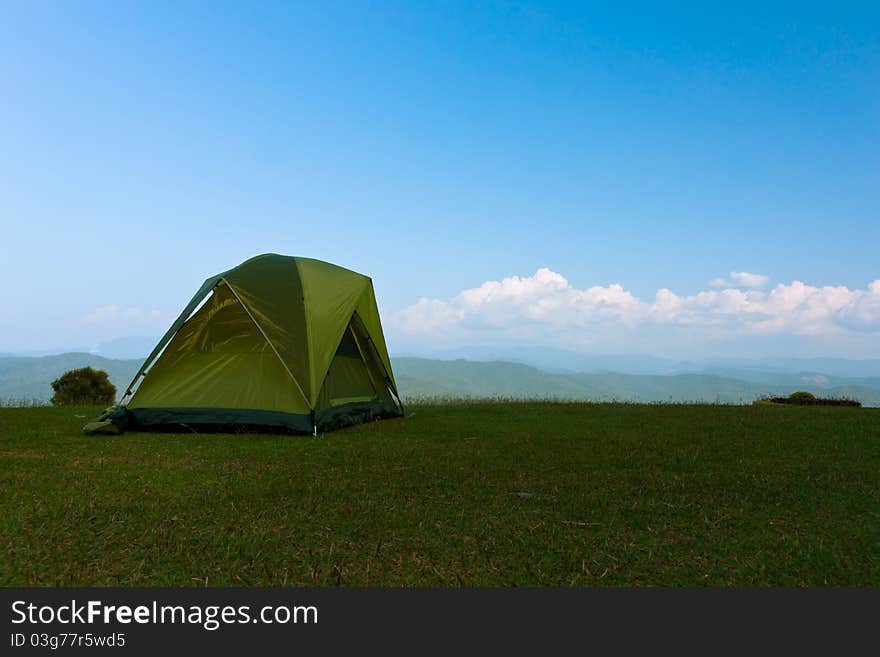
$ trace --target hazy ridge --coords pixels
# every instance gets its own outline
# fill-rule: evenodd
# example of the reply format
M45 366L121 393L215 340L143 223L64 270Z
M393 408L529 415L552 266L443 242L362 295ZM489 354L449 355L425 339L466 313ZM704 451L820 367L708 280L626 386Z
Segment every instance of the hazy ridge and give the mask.
M670 402L696 401L730 403L746 403L765 395L786 395L795 390L807 390L823 396L843 396L855 398L870 406L880 406L880 383L875 379L857 383L851 380L841 385L819 385L809 379L814 375L797 376L785 373L782 383L750 381L704 373L688 373L664 375L642 375L614 373L561 373L547 372L528 365L498 361L480 362L461 360L443 361L415 358L399 358L394 360L395 376L402 393L411 396L423 395L529 397L555 397L575 399L611 401Z
M611 400L653 402L698 401L728 403L747 403L760 396L788 394L798 388L827 396L843 396L855 398L870 406L880 406L880 377L833 376L815 372L781 372L727 368L717 368L704 371L663 374L638 374L611 372L548 371L522 363L501 361L441 360L412 357L393 358L395 376L402 394L408 397L424 396L545 398L550 397L583 400ZM51 381L67 370L87 365L106 370L120 392L127 386L143 359L113 359L87 353L69 353L42 357L0 357L0 400L47 401L51 395Z

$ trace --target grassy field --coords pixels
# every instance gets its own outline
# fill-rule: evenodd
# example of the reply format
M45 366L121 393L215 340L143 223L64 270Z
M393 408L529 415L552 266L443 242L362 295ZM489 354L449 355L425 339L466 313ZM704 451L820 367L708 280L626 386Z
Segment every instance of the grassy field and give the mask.
M0 585L467 585L880 585L880 409L485 402L409 407L410 417L351 428L321 438L262 435L127 434L117 437L87 437L78 430L98 408L0 408Z

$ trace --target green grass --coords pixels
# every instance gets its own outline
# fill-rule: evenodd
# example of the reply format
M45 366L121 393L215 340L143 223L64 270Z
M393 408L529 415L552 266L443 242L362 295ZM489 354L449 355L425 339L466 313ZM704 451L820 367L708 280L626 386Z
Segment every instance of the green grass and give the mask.
M411 406L410 417L351 428L318 438L260 435L127 434L117 437L87 437L78 430L99 408L0 408L0 585L562 585L880 585L880 410L813 407L527 403L486 402Z

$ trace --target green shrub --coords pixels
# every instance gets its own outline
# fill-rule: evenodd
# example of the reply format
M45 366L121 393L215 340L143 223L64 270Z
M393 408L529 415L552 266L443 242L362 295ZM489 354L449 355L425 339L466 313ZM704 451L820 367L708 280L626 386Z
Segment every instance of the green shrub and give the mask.
M860 407L862 403L858 400L844 397L818 398L807 392L795 393L787 397L763 397L754 401L753 405L777 405L782 404L787 405L810 406L837 406Z
M815 396L811 393L807 391L798 391L793 393L789 397L790 399L799 400L805 400L809 399L810 400L815 399Z
M50 401L55 405L70 405L74 404L111 406L115 401L116 395L116 387L110 382L107 372L88 367L68 371L51 383L54 393Z

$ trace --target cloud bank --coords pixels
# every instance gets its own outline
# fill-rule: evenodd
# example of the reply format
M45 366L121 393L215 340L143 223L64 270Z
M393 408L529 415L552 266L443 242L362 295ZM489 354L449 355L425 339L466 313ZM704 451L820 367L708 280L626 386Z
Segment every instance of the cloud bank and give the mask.
M769 277L763 275L744 272L730 272L729 279L717 278L710 281L709 285L714 288L730 288L753 289L761 289L767 286L769 282Z
M692 295L680 295L666 288L659 289L652 299L641 299L619 284L580 289L571 285L564 276L548 268L538 269L533 276L513 276L465 290L448 300L424 298L391 316L391 325L399 335L412 338L442 338L445 342L494 341L552 344L559 346L585 346L617 342L636 334L673 334L690 341L789 336L835 339L858 334L880 334L880 280L873 281L864 289L851 289L845 286L812 286L797 280L768 288L769 277L747 272L731 272L728 278L711 280L707 289Z

